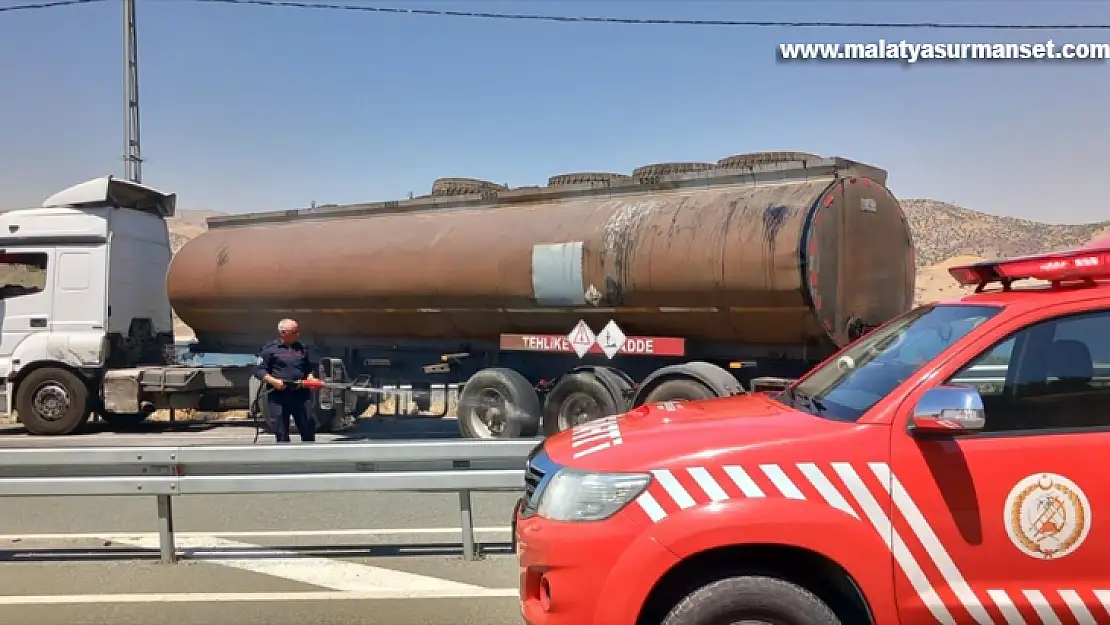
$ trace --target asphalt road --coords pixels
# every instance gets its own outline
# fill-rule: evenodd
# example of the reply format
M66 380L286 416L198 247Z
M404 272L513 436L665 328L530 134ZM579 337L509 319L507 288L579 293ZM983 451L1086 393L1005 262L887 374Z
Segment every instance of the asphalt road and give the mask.
M89 423L81 433L59 437L30 435L18 424L4 419L0 424L0 448L33 446L50 447L66 446L171 445L250 444L254 438L256 429L254 423L244 420L209 422L145 422L127 430L112 431L102 423ZM406 418L377 417L359 420L356 425L334 434L317 434L317 442L337 442L412 439L446 439L459 437L457 420L449 417L440 419L412 417ZM273 441L273 435L262 432L258 437L259 444ZM295 432L292 436L294 441L299 440Z
M453 495L420 494L332 493L315 495L200 496L175 498L175 523L183 561L172 566L158 563L155 501L147 498L16 498L0 501L0 625L224 625L297 625L375 623L398 625L519 624L516 559L509 553L509 517L515 497L510 494L474 494L474 520L484 559L468 563L461 556L457 498ZM150 423L134 433L114 434L103 431L63 438L30 437L15 428L0 429L0 447L20 446L182 444L249 444L254 434L252 428L232 425L173 427ZM456 437L454 420L426 420L363 422L354 431L320 437L323 444L339 444L348 440Z

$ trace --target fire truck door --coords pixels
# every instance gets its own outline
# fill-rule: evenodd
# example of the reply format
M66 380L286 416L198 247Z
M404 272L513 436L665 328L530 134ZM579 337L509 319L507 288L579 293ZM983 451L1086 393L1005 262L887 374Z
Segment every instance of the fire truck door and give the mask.
M1093 308L1088 302L1037 311L1034 318L1014 319L965 348L930 365L920 378L925 381L902 404L894 427L890 476L878 476L890 490L892 531L902 539L902 573L896 581L897 598L904 622L993 623L1110 623L1110 571L1104 556L1110 552L1110 490L1106 486L1106 459L1110 453L1110 310ZM977 390L984 406L985 425L981 431L944 437L917 437L906 427L921 393L940 384L971 386Z

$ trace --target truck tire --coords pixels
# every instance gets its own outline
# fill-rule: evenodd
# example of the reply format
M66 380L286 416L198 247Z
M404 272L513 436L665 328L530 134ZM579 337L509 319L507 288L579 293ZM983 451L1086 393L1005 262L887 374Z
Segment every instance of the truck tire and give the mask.
M21 422L30 433L40 435L66 435L76 432L86 423L91 414L88 388L84 380L65 369L53 368L42 368L32 372L20 383L15 399L15 409Z
M699 381L686 378L679 378L664 381L654 388L643 401L644 405L657 402L681 400L691 401L718 397L713 391Z
M504 438L530 438L537 434L542 414L539 399L532 385L518 372L505 368L488 368L478 372L467 381L459 395L458 404L458 422L462 438L479 439Z
M743 576L717 580L699 588L688 595L673 608L661 625L715 625L723 623L742 623L754 625L841 625L840 619L820 598L800 586L775 578L756 576Z
M548 394L543 405L543 427L545 435L549 436L583 423L621 412L620 404L605 385L591 372L579 372L564 376Z

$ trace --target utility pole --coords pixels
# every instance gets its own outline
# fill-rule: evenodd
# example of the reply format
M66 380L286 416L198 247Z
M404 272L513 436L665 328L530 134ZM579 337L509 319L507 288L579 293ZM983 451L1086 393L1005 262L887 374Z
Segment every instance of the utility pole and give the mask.
M137 37L135 16L136 8L136 0L123 0L124 34L124 78L125 100L124 139L125 148L123 156L124 162L124 177L130 181L141 182L142 174L142 164L140 134L140 124Z

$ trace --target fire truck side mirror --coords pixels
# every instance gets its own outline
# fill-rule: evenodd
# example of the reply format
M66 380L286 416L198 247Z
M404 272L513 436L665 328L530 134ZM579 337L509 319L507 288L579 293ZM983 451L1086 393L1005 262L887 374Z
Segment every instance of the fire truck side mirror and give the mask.
M986 418L982 398L975 388L957 385L944 385L927 390L916 405L908 427L910 434L920 438L945 437L963 435L979 432L985 427Z

